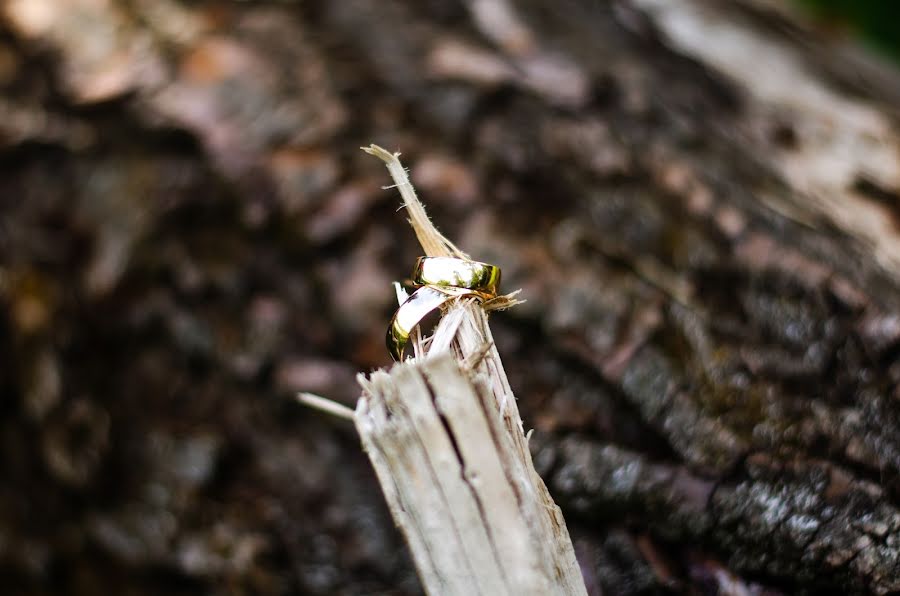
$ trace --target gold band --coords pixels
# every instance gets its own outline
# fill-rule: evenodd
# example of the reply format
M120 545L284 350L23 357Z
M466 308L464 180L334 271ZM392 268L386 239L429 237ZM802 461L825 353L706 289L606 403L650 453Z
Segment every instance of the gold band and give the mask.
M417 286L431 285L445 287L463 288L476 291L486 300L497 296L501 274L499 267L485 263L473 261L452 257L419 257L413 272L413 284Z
M412 331L427 315L454 298L470 296L481 299L485 298L481 293L463 288L449 287L441 287L426 285L416 290L396 311L387 330L386 339L387 346L392 358L396 361L402 360L403 352Z
M455 298L472 297L482 300L489 300L497 296L500 280L500 269L493 265L452 257L419 257L413 272L413 285L419 288L404 301L395 313L387 330L386 341L389 352L395 361L402 360L404 350L410 335L417 325L429 314ZM402 290L399 297L402 301Z

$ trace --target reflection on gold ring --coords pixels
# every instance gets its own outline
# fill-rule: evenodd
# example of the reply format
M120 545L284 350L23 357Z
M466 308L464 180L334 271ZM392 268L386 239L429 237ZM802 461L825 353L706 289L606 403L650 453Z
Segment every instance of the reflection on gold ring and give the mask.
M413 284L417 286L431 285L445 287L463 288L477 291L487 298L496 297L498 290L501 276L499 267L485 263L452 257L419 257L413 272Z
M485 300L484 294L463 288L447 287L441 287L426 285L416 290L396 311L387 330L386 341L389 352L394 360L398 361L402 359L404 349L413 330L427 315L454 298L469 296Z

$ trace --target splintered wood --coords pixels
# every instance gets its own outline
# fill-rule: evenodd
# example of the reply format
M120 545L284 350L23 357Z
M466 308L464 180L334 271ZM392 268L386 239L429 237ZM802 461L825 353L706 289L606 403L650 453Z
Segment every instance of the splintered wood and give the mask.
M395 521L406 538L426 592L433 595L587 595L563 517L534 468L518 409L487 323L486 309L468 299L452 303L429 342L418 342L417 358L359 379L364 391L353 416L365 449L371 460ZM402 196L417 236L427 256L465 256L433 227L415 194L398 157L374 145L364 150L384 160ZM483 306L502 309L517 302L509 295Z

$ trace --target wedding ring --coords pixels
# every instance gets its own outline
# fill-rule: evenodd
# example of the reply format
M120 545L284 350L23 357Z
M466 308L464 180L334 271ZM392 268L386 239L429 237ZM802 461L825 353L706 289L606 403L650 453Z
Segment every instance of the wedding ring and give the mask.
M480 292L458 287L439 287L431 285L425 285L417 290L405 300L395 313L387 330L386 343L393 360L398 361L402 360L404 349L413 330L426 316L454 298L470 296L484 300L484 296Z
M498 292L501 274L499 268L493 265L452 257L421 257L417 260L413 273L412 285L419 288L404 301L395 313L387 330L386 341L389 352L395 361L402 360L404 350L410 335L417 325L428 315L454 298L473 297L483 301L495 298Z
M501 275L500 268L490 264L451 257L418 257L413 273L413 284L417 286L431 285L445 287L464 288L478 292L485 299L495 298L498 291Z

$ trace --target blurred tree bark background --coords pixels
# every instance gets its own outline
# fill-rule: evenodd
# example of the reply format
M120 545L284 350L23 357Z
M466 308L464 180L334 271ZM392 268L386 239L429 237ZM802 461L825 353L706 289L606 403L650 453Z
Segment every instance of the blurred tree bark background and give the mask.
M417 594L421 590L351 426L297 406L293 392L311 390L352 405L358 393L354 374L390 363L382 338L395 299L389 281L406 276L418 251L381 165L357 150L371 141L400 152L439 227L474 257L502 265L506 290L522 287L527 303L492 318L497 341L532 438L537 464L564 511L591 594L883 594L900 592L900 75L851 44L830 41L776 0L346 1L6 0L0 30L0 408L0 583L5 594Z

